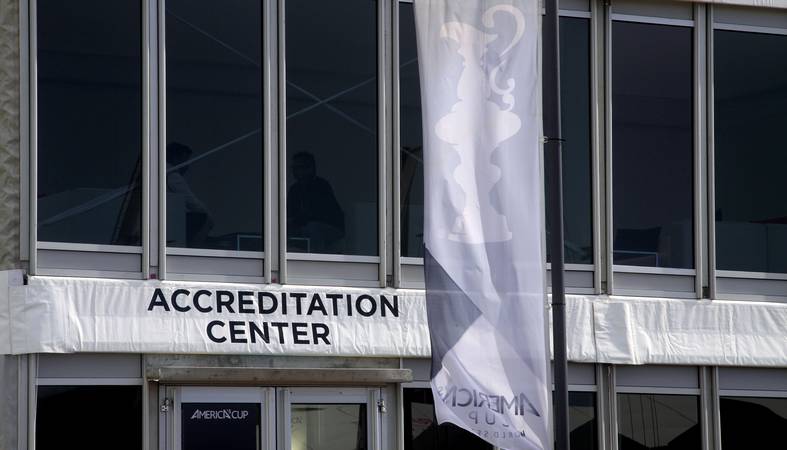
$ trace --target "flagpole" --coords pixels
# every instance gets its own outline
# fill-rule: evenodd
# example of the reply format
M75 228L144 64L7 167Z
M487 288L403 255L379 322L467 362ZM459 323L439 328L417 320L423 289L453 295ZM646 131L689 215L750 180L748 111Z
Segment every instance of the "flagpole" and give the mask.
M559 38L559 24L557 0L545 0L546 11L542 29L544 42L543 61L544 127L546 157L550 195L547 201L550 224L550 244L552 288L553 338L554 352L554 429L556 450L569 450L567 365L565 315L564 268L563 198L562 187L562 145L560 99Z

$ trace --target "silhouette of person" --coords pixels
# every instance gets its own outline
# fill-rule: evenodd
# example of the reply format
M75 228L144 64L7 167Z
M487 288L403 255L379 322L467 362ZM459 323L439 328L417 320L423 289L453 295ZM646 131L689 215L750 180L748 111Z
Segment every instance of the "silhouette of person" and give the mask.
M299 152L293 156L291 164L293 177L295 181L288 191L287 198L287 224L290 237L294 242L290 244L292 250L299 250L318 253L330 253L340 252L339 244L345 233L344 213L335 196L331 185L324 179L317 175L315 157L309 152ZM304 240L303 244L297 243L298 238Z
M191 189L185 177L189 165L185 164L190 158L193 152L191 148L178 142L172 142L167 145L167 174L166 181L167 193L179 197L184 200L186 217L186 241L187 247L194 247L204 243L214 223L206 206Z

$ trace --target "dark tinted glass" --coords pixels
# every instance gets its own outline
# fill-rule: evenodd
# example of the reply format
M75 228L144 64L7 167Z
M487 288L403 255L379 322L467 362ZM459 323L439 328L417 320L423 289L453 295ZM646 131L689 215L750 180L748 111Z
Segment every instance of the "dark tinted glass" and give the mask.
M678 268L693 268L693 175L692 28L638 23L613 22L612 53L612 118L614 264Z
M403 257L423 257L423 213L424 201L423 144L420 88L413 5L408 3L399 3L399 14L400 126L400 157L401 163L400 186L401 212L401 251Z
M291 411L291 425L290 450L364 450L368 448L366 409L366 404L293 404Z
M722 447L726 450L748 450L752 449L765 450L774 450L784 448L784 433L787 428L787 398L721 397L720 402Z
M593 264L591 173L590 99L589 26L589 19L560 17L561 106L562 136L565 141L562 148L564 231L564 251L566 263L585 264ZM547 217L547 235L551 225ZM547 259L549 260L549 245L547 245ZM550 186L547 181L546 190Z
M142 418L141 386L40 386L38 390L38 403L36 417L36 448L42 450L80 449L89 450L104 450L108 448L120 450L140 450L142 446Z
M340 8L333 2L305 0L286 0L286 44L287 250L293 252L368 255L377 255L378 180L377 135L377 75L376 2L368 0L343 0Z
M492 450L492 446L474 434L449 423L445 423L438 426L435 418L433 397L430 389L404 389L404 444L405 450L432 450L445 449L468 450Z
M569 412L570 446L571 450L595 450L598 446L596 411L596 394L592 392L569 392Z
M37 116L38 127L38 240L45 241L125 245L141 245L141 227L142 69L141 2L137 0L121 0L109 2L102 0L37 0L38 80Z
M787 190L787 177L783 176L787 163L787 36L759 34L717 30L714 34L715 80L715 182L716 256L717 268L727 270L787 273L787 203L783 195Z
M201 0L168 0L166 8L167 106L167 245L175 247L262 251L262 128L261 13L259 0L229 0L220 2Z
M677 395L645 394L618 394L618 444L619 450L634 450L651 449L674 450L701 450L701 432L699 420L699 400L697 396Z
M232 403L184 403L181 407L181 450L211 450L215 449L230 450L258 450L260 441L264 439L260 434L260 404Z

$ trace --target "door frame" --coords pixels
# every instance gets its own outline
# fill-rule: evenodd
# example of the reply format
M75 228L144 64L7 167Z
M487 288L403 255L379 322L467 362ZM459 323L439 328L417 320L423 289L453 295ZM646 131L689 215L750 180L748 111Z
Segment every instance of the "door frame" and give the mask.
M311 387L301 387L295 388L285 387L277 389L277 416L281 418L278 428L280 446L278 450L291 450L291 404L366 404L367 437L367 450L381 450L382 434L380 407L382 399L381 388Z
M261 450L290 450L291 442L291 407L293 403L334 404L366 404L367 450L381 450L384 437L383 421L381 412L387 396L383 387L344 387L334 386L312 387L257 387L239 386L235 387L216 386L166 385L160 387L160 393L165 400L162 404L159 426L164 432L159 435L159 450L181 450L181 412L182 404L191 402L210 403L260 403L260 436Z
M195 402L204 403L237 403L260 404L260 450L276 450L276 430L275 389L268 387L227 387L205 386L166 386L166 398L171 400L171 405L166 412L166 437L164 450L181 450L181 416L182 404Z

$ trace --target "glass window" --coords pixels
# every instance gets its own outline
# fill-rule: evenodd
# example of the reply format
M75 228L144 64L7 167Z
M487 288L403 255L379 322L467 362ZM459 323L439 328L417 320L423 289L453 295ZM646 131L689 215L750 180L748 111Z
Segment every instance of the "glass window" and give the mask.
M564 229L564 251L566 263L585 264L593 264L592 215L591 153L590 104L590 68L589 53L590 20L580 18L560 17L561 106L562 136L565 141L562 146ZM550 228L549 215L546 215L547 235ZM550 244L546 246L548 262Z
M333 2L303 0L287 0L286 5L286 83L287 251L296 252L359 255L378 255L378 171L376 2L367 0L344 0L340 8Z
M110 2L99 0L37 0L37 49L38 199L38 239L43 241L141 246L142 67L141 2L137 0L121 0Z
M596 410L596 394L592 392L569 392L569 414L570 446L571 450L595 450L598 446Z
M715 122L715 181L716 263L718 269L726 270L787 273L787 202L782 198L787 186L784 169L787 165L787 133L784 126L787 121L787 36L716 30L714 34Z
M367 445L366 405L362 404L293 404L291 412L291 450L366 450Z
M400 154L401 168L400 177L401 221L401 254L405 257L423 257L424 174L423 169L423 143L420 89L413 5L409 3L399 3L399 35L400 107Z
M450 423L445 423L438 426L434 411L434 403L431 389L419 388L421 389L404 389L404 444L405 450L428 450L447 449L468 450L493 449L491 445L474 434Z
M612 119L614 264L675 268L693 268L693 112L692 89L692 28L684 27L614 21L612 29Z
M167 245L174 247L262 251L262 129L261 10L259 0L230 0L221 2L221 14L217 14L216 2L204 0L166 0L166 69L167 141L166 150L167 172Z
M783 447L785 426L787 428L787 398L724 397L720 397L722 447L726 450L774 449Z
M647 394L618 394L618 450L666 449L675 450L701 450L701 432L699 420L699 398L695 396L681 395Z
M142 446L142 391L140 386L39 386L38 391L38 403L36 417L36 448L42 450L68 449L101 450L109 448L121 450L140 450Z

